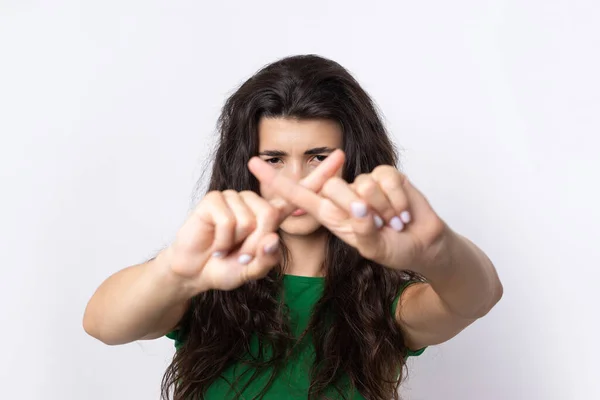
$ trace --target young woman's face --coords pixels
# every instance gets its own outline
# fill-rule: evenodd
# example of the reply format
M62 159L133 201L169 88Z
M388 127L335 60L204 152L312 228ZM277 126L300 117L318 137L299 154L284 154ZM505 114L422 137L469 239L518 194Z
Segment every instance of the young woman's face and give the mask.
M340 127L336 122L328 120L303 120L280 118L262 118L259 123L259 156L280 173L296 181L300 180L306 176L312 171L334 150L342 147L342 132ZM317 220L302 210L297 210L284 221L280 227L282 231L289 235L308 235L314 233L320 226ZM261 186L260 191L262 196L268 200L274 196ZM337 176L342 176L341 169Z

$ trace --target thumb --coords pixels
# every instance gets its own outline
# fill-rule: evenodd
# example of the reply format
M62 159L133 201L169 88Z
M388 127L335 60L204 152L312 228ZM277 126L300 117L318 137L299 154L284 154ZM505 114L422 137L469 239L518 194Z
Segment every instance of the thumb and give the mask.
M261 238L258 244L255 258L241 271L241 279L243 283L254 280L260 279L266 276L273 267L279 263L280 253L279 237L277 233L270 233Z

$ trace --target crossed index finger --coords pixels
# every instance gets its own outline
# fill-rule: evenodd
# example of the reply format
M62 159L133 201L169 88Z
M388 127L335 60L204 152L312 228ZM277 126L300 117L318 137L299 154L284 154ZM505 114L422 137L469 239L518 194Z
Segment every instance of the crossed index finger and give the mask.
M280 199L274 199L271 203L282 211L284 219L296 209L299 207L314 215L318 215L318 210L322 199L317 193L321 190L326 181L333 176L343 165L345 158L344 152L337 148L313 171L306 177L297 183L281 174L279 174L269 165L258 157L254 157L248 162L248 166L251 172L262 184L281 197Z

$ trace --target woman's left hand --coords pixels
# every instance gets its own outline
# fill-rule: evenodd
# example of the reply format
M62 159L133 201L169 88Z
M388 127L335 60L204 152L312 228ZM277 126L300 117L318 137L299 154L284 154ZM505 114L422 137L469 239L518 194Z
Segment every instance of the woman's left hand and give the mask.
M397 269L410 269L418 272L421 266L436 259L443 247L444 237L449 229L433 210L427 200L409 181L406 176L392 166L386 165L377 166L371 173L358 175L352 185L337 177L328 179L320 192L316 193L280 174L258 157L254 157L248 164L251 171L261 183L286 200L305 210L314 217L325 227L342 240L357 249L362 256L390 268Z

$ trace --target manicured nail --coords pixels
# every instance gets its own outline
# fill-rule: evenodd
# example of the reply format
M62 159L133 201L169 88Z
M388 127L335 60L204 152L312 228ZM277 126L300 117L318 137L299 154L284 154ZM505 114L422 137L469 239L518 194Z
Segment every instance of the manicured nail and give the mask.
M404 228L404 224L400 218L395 216L390 221L390 226L395 230L399 232L403 230Z
M380 229L382 226L383 228L384 223L383 219L380 216L376 215L374 217L374 222L377 228Z
M400 213L400 218L403 223L408 224L411 220L411 215L409 211L404 211Z
M252 259L252 256L247 254L243 254L238 257L238 262L241 264L245 265L249 263Z
M276 241L264 247L264 252L267 254L271 254L275 252L278 248L279 244L279 240Z
M357 218L364 218L367 214L367 205L361 202L354 202L352 203L351 204L351 208L353 216Z
M216 258L223 258L225 256L225 252L223 251L217 251L213 253L212 256Z

